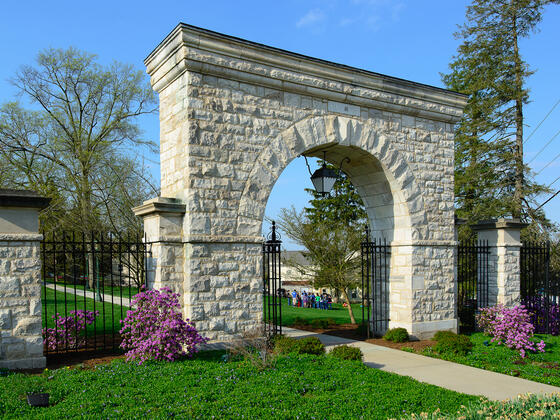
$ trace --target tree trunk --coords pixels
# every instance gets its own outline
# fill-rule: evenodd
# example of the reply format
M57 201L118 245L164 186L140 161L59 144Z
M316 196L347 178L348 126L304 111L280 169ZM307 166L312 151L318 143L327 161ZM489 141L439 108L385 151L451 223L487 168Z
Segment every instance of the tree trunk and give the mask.
M95 274L93 251L89 245L90 251L88 254L88 276L87 283L88 281L88 286L90 289L94 289L95 285L94 278L94 272Z
M523 85L522 74L523 70L518 46L518 34L516 22L516 18L514 16L513 24L514 56L515 79L516 87L515 110L516 137L515 142L516 145L514 158L515 162L515 182L514 199L512 215L515 218L521 218L523 197L524 177L523 150Z
M348 310L351 321L351 323L355 325L357 324L353 313L350 300L347 293L346 288L343 288L342 291L343 296L348 306Z

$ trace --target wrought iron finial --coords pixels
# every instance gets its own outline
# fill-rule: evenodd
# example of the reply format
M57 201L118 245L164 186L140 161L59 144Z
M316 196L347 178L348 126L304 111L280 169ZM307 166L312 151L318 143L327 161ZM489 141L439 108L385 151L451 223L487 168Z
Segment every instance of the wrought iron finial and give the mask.
M279 232L278 233L276 229L276 225L275 221L272 221L271 231L267 236L268 242L280 242L281 238L281 236Z

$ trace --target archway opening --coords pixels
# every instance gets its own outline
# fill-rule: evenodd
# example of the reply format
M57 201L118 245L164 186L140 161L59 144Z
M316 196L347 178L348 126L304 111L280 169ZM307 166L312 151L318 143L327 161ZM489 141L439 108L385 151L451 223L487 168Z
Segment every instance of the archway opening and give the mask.
M391 290L391 279L395 278L398 284L406 274L407 259L397 250L394 254L390 252L390 244L409 241L412 237L412 232L407 204L404 195L395 180L380 160L359 147L337 144L329 144L307 149L303 154L310 159L326 157L327 162L342 169L362 199L367 216L370 235L369 239L375 239L374 245L364 248L364 244L372 241L366 239L364 230L362 248L355 251L358 255L361 251L362 277L361 286L345 292L358 304L354 310L358 323L369 323L371 333L381 334L388 328L391 312L398 318L398 305L400 298L398 286ZM305 259L306 249L297 249L297 244L289 243L283 248L281 289L289 307L323 308L322 294L340 295L340 290L327 290L322 287L314 287L314 279L304 273L301 269L302 264L311 264ZM267 199L267 203L273 201L285 203L286 208L292 203L289 197L294 195L294 189L304 189L305 184L311 187L307 170L299 170L299 180L294 179L294 172L290 166L297 164L303 169L303 157L288 164L276 179L270 194ZM263 234L267 235L268 227L267 220L278 219L279 208L268 206L263 218ZM289 324L295 313L291 309L284 313L284 324ZM321 295L320 303L312 304L305 294L315 296ZM290 186L283 178L286 171L294 183ZM297 260L297 270L289 262L293 259ZM288 200L277 200L278 195L288 198ZM311 319L321 316L310 315ZM303 207L300 201L298 211ZM318 166L311 163L312 168Z

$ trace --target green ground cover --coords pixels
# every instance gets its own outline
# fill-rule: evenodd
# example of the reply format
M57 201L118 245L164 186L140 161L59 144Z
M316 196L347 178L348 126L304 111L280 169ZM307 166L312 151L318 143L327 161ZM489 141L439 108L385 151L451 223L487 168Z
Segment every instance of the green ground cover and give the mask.
M41 294L42 320L42 326L45 327L45 319L49 328L54 328L55 323L51 316L57 313L63 316L69 316L70 311L84 309L92 311L98 310L100 313L94 324L87 326L87 335L91 336L94 334L108 334L117 333L121 328L120 320L126 318L126 313L129 308L125 306L119 306L116 298L113 306L110 300L105 302L100 302L93 299L87 298L70 293L65 293L46 288L42 288Z
M434 412L439 408L442 413L455 413L462 405L478 401L478 397L462 394L368 367L357 361L341 361L328 356L292 355L277 358L274 368L260 371L246 361L223 362L219 352L203 353L194 359L171 363L153 362L140 366L120 360L93 370L61 369L36 376L18 374L0 377L0 418L171 418L361 418L399 418L413 413ZM50 393L52 406L47 408L30 408L25 401L26 392L39 388Z
M535 340L544 340L546 344L545 353L529 353L525 359L521 359L518 352L501 345L490 343L490 338L482 333L475 333L469 337L474 344L473 350L467 356L439 355L430 348L425 349L422 354L492 371L519 377L560 387L560 337L542 334L535 335Z
M338 324L343 324L350 323L350 317L347 309L340 304L332 303L332 310L324 310L312 308L302 308L290 306L288 303L288 298L282 298L282 325L287 326L293 325L295 320L297 317L309 320L310 322L316 319L333 319ZM361 308L361 304L352 304L353 312L357 322L360 323L362 315Z

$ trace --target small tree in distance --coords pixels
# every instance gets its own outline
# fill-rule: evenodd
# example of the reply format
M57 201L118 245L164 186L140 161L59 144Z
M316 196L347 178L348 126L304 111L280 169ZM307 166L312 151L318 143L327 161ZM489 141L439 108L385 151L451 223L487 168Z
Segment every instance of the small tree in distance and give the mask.
M327 197L322 197L313 190L305 190L314 197L309 201L311 206L299 212L293 207L289 209L282 208L278 222L278 227L292 240L305 248L304 255L310 264L304 265L290 259L287 263L297 269L301 274L313 278L313 284L315 288L328 288L340 291L344 300L347 304L351 323L356 324L348 294L349 290L360 286L360 247L367 218L363 203L350 181L344 174L340 175L333 188L334 193ZM327 165L336 170L332 165Z

